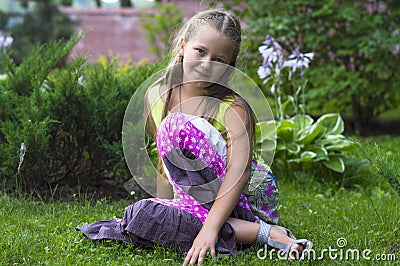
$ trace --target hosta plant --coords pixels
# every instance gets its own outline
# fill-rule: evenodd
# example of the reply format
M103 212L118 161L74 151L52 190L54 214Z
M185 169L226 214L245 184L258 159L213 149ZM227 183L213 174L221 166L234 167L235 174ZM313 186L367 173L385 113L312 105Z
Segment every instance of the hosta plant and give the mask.
M271 137L275 135L271 130L273 128L271 120L268 122L264 121L257 124L257 143L260 150L263 146L262 152L271 152L271 149L276 145L275 154L274 159L284 163L300 163L319 162L331 170L338 172L343 173L345 169L344 158L343 152L351 150L354 145L343 136L344 126L343 120L339 114L326 114L315 120L308 115L299 114L276 123L276 139L275 144ZM261 136L260 132L263 132Z
M352 149L353 144L343 136L344 128L344 122L340 115L336 113L328 114L323 115L315 121L312 117L306 114L306 109L304 95L304 88L306 83L304 77L304 68L307 68L314 55L313 53L302 54L298 48L289 55L273 37L267 35L265 40L259 50L263 58L263 63L258 70L259 77L264 80L264 85L271 85L270 92L275 95L276 117L276 121L264 121L257 124L256 129L257 149L263 153L271 153L275 151L274 159L287 164L296 163L300 164L305 163L321 163L328 168L337 172L343 173L345 169L343 152ZM288 83L283 81L286 80L292 84L293 90L285 90L283 89ZM300 70L300 75L296 75L296 70Z

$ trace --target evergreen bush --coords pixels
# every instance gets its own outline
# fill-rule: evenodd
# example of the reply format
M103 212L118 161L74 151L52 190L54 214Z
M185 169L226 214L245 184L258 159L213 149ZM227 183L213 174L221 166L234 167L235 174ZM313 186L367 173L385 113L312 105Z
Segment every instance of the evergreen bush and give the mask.
M138 86L154 72L161 67L161 63L139 65L121 68L115 61L104 64L87 64L85 57L78 57L61 68L56 67L77 41L78 37L69 40L66 45L59 41L50 42L44 46L37 46L31 55L18 66L11 59L7 57L7 77L0 82L0 159L3 163L0 169L0 176L9 188L15 181L29 191L45 192L50 187L60 186L65 184L69 186L87 185L93 188L104 180L120 185L130 176L124 160L121 139L121 133L124 114L129 101ZM20 147L26 147L26 151Z

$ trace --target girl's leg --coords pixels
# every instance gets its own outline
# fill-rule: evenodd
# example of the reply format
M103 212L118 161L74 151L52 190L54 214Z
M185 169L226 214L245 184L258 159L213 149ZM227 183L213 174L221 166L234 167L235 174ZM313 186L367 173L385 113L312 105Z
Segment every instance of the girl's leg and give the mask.
M248 221L230 217L227 221L235 230L235 237L238 242L244 244L250 244L255 243L260 225L261 224ZM278 228L273 226L270 234L272 239L276 240L285 244L289 243L293 240L289 237Z
M258 223L248 221L230 217L227 221L233 228L235 232L235 238L238 243L247 244L251 244L256 242L257 237L260 226L260 224ZM270 233L270 237L271 239L284 244L289 244L294 240L289 237L286 233L282 231L280 227L272 226ZM304 248L304 246L297 243L294 243L291 247L290 251L297 251L296 253L300 255Z
M257 223L239 219L229 217L227 221L233 228L235 232L235 236L236 240L238 243L247 244L251 244L256 242L256 240L259 228L259 224Z

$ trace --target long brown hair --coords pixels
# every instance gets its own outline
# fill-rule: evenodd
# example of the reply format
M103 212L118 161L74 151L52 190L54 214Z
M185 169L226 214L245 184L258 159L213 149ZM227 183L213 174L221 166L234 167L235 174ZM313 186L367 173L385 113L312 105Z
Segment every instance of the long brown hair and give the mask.
M162 119L166 117L171 107L170 106L173 88L182 84L183 76L183 57L180 53L180 43L182 39L187 43L196 34L200 27L205 25L210 26L214 29L219 32L232 41L234 49L231 61L229 63L230 66L225 74L221 78L218 83L215 83L205 88L205 96L214 98L223 101L229 98L234 99L233 103L242 107L246 110L247 116L247 131L251 136L253 151L255 146L255 116L250 106L245 99L226 85L232 74L240 51L241 41L241 35L242 31L240 23L232 13L222 9L213 9L204 11L198 13L185 23L177 33L172 43L172 49L170 52L170 60L164 77L159 83L167 87L166 98L162 115ZM212 124L214 116L218 110L219 106L214 101L206 102L203 110L207 110L207 114L203 111L202 116ZM157 130L153 130L154 138Z

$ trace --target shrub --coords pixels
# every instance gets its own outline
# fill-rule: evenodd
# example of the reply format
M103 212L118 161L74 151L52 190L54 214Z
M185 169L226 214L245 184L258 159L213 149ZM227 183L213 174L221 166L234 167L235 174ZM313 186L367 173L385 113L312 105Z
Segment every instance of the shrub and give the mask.
M122 151L121 134L123 119L128 102L138 86L157 69L161 67L161 63L133 66L120 72L117 62L108 62L104 64L86 64L86 58L78 57L62 68L54 68L57 64L74 44L76 40L72 39L65 45L60 42L52 42L44 46L37 46L31 56L27 58L18 66L9 59L7 78L0 81L0 97L1 105L6 107L0 111L1 122L0 127L0 159L4 162L0 171L1 178L11 180L15 177L29 190L36 189L44 192L49 185L53 187L64 184L74 186L80 184L94 187L103 180L117 183L126 180L129 176ZM21 142L26 146L26 153L19 170Z

